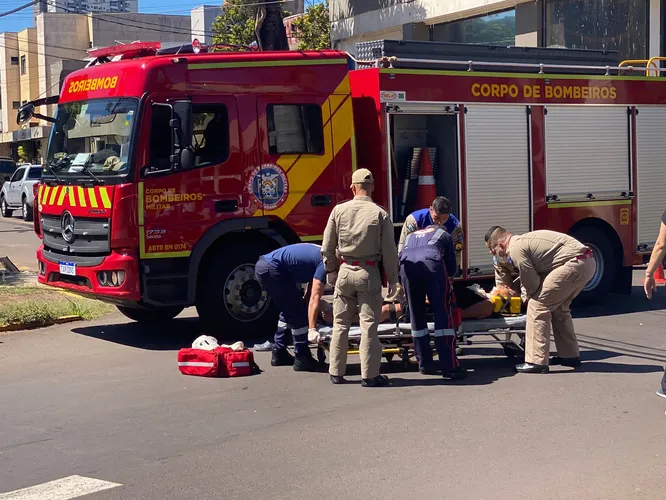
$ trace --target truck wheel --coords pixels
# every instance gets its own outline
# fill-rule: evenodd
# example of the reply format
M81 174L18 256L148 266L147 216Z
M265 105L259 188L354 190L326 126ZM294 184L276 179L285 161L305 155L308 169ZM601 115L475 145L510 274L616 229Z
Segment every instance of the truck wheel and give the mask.
M5 199L4 196L0 198L0 211L3 217L11 217L13 213L13 211L9 209Z
M597 267L594 275L585 287L575 302L582 303L596 302L608 294L613 286L617 270L618 264L614 246L604 232L597 228L589 226L582 226L574 230L571 235L591 249L594 255Z
M143 324L160 324L171 320L183 311L184 307L177 306L157 308L134 308L122 306L117 306L117 309L125 316L130 319Z
M240 339L270 334L276 325L278 313L275 309L269 297L255 277L255 264L260 256L272 250L270 246L259 243L251 244L239 244L225 245L215 254L206 259L200 272L196 304L199 316L210 334L219 338Z
M33 220L33 211L27 201L27 199L24 195L22 202L22 217L24 221L28 221L28 222Z

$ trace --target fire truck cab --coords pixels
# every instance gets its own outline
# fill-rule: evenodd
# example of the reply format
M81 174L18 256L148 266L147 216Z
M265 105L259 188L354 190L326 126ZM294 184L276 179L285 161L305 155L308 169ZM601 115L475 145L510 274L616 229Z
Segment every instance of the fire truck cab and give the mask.
M465 231L461 279L492 278L492 264L482 237L491 225L499 224L516 233L544 228L568 232L592 247L600 267L585 293L594 297L630 286L631 266L641 262L658 230L661 198L658 187L663 121L666 116L666 87L659 79L636 75L636 67L599 66L490 62L479 65L441 53L431 59L383 53L363 68L343 52L210 52L192 46L164 47L157 43L139 43L91 51L92 64L67 76L57 104L44 174L36 196L35 231L44 240L37 253L40 282L112 302L127 316L138 321L163 321L194 305L211 333L220 336L269 331L277 315L253 274L257 257L279 246L297 242L319 242L333 205L351 197L349 186L353 169L363 166L376 173L376 201L390 211L398 233L403 219L414 207L414 152L426 149L432 154L437 194L449 197ZM22 119L34 112L35 102L21 110Z

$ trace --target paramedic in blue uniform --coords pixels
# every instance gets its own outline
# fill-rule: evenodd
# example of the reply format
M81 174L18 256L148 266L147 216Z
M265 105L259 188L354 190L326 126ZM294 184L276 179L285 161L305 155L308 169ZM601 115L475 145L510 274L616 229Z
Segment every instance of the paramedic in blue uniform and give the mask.
M274 346L271 363L272 366L284 366L293 365L294 371L309 371L320 372L325 371L326 367L314 359L308 346L308 329L316 329L319 312L319 305L326 283L326 274L321 255L321 246L307 243L300 243L283 247L260 257L255 267L255 273L258 281L273 301L280 312L277 330L274 337ZM291 328L294 344L295 358L286 349L285 333ZM304 302L301 284L309 284L309 303Z
M451 285L448 278L456 269L456 265L452 237L442 225L432 225L406 235L400 256L400 268L402 284L405 289L409 306L414 347L421 374L436 374L436 369L434 365L425 310L425 300L427 294L433 312L435 325L434 336L435 347L437 351L442 376L447 379L456 380L464 378L467 374L460 366L456 354L456 338L453 326Z
M462 254L463 234L462 225L455 215L451 213L451 201L442 195L434 199L430 207L415 211L408 216L403 225L398 246L398 252L400 252L407 235L419 229L423 229L431 225L436 224L444 227L448 233L452 236L454 245L456 264L456 273L462 264L461 258ZM455 275L452 272L450 276Z

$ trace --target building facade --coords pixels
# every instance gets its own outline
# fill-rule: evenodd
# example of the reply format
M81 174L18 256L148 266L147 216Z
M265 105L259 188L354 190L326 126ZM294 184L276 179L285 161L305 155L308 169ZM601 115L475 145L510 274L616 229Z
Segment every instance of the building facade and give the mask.
M0 33L0 156L11 156L17 159L20 151L26 161L40 163L45 157L50 128L49 122L36 119L21 125L16 124L17 110L21 105L38 98L59 94L63 81L68 74L84 67L89 62L88 49L103 47L140 40L145 41L178 42L188 41L190 37L190 17L143 14L102 14L98 13L70 14L45 12L37 15L34 28L28 28L16 33ZM37 112L51 117L55 111L55 106L44 106Z
M386 39L399 40L425 40L451 42L612 50L617 51L619 59L643 59L666 53L662 36L666 4L666 0L461 0L452 1L432 0L330 0L331 35L333 47L355 53L358 42Z
M138 0L46 0L46 11L53 13L82 13L95 12L118 13L134 13L138 12Z

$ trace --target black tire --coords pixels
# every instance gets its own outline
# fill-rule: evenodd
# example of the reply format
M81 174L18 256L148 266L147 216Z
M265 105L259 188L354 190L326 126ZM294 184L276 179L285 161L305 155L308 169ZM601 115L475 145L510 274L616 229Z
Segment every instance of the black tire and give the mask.
M24 195L22 201L22 216L23 220L29 222L33 220L33 211L32 207L28 204L27 199Z
M0 211L3 217L12 217L14 211L9 209L5 199L3 195L1 198L0 196Z
M269 252L277 246L260 240L240 243L232 242L216 247L205 259L199 271L196 305L198 314L209 334L219 338L242 340L272 333L277 323L278 312L254 275L254 268L259 256Z
M155 324L162 324L172 320L183 311L184 307L177 306L158 308L134 308L122 306L117 306L117 308L123 315L132 320L146 325Z
M607 295L612 289L618 269L618 260L616 251L609 237L601 230L595 227L589 226L581 226L572 231L571 235L582 243L590 247L593 251L597 266L595 274L583 291L575 301L580 304L597 302Z

